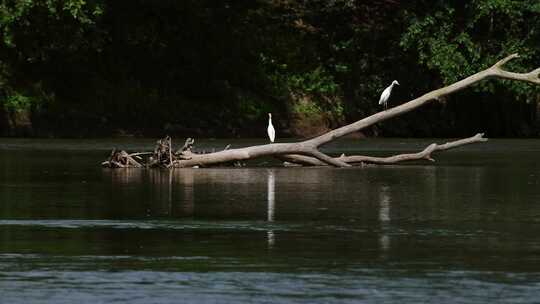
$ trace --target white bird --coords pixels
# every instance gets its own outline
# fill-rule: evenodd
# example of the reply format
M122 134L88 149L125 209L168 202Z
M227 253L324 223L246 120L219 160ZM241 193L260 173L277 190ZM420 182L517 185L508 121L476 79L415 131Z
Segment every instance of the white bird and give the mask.
M272 123L272 117L271 113L268 113L268 116L269 118L267 130L268 136L271 142L273 143L275 139L275 130Z
M387 102L391 94L392 88L393 90L394 85L399 85L398 81L396 80L394 80L391 84L391 85L386 88L382 93L380 97L379 104L380 105L384 105L384 108L387 109Z

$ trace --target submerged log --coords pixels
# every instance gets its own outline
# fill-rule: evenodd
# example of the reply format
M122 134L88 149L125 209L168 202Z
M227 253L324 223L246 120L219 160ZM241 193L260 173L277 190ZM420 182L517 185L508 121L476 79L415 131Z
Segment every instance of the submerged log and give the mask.
M146 166L153 167L179 168L184 167L206 167L227 164L231 164L262 157L273 157L300 165L347 167L354 165L367 163L380 164L390 164L404 161L424 159L432 160L431 153L456 147L467 144L486 141L482 134L442 145L432 144L423 151L411 154L404 154L383 158L356 155L350 156L332 157L319 151L320 147L339 138L394 117L404 114L428 103L464 89L486 79L498 78L529 82L535 84L540 84L540 67L528 73L516 73L503 70L503 65L514 58L518 58L518 54L512 54L494 64L493 66L450 85L430 92L410 101L374 114L350 124L333 130L314 138L299 142L289 143L275 143L225 150L209 153L194 153L192 150L194 143L193 139L188 138L183 147L173 154L172 141L168 136L158 142L152 156ZM116 168L131 167L130 162L127 158L120 161L112 158L103 165Z

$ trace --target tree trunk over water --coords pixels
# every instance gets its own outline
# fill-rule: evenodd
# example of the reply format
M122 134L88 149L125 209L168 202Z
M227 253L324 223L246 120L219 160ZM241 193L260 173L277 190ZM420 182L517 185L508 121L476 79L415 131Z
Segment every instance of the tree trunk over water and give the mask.
M340 128L328 132L314 138L299 142L291 143L275 143L235 149L227 149L217 152L205 154L195 154L189 148L169 156L167 167L176 167L211 166L228 163L244 161L261 157L274 157L303 165L328 165L338 167L348 167L352 164L366 163L389 164L407 160L420 159L431 159L431 152L443 150L466 144L487 141L481 134L465 139L443 145L433 144L420 153L399 155L386 158L380 158L364 156L343 156L334 158L317 150L322 146L336 139L389 119L406 113L416 109L430 102L464 89L486 79L498 78L529 82L535 84L540 84L540 67L528 73L516 73L503 70L502 66L509 61L520 56L513 54L499 61L489 68L450 85L430 92L413 100L377 113ZM167 147L165 151L172 151L172 147Z

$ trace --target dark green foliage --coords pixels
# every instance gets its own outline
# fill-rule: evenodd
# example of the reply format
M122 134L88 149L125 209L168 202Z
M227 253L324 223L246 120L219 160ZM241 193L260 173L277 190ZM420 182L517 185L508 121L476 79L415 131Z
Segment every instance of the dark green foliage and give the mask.
M430 1L431 6L423 5L415 11L406 12L409 25L401 40L401 45L407 50L417 52L419 62L437 73L442 79L445 84L449 84L489 66L498 60L511 53L520 53L522 60L513 62L510 67L519 71L524 71L538 63L540 51L540 3L536 0L473 0L471 1ZM523 83L513 82L504 86L519 95L527 94L529 98L533 95L529 91L525 91ZM477 88L482 91L495 92L495 87L493 83L488 83Z
M30 111L35 131L39 134L78 135L107 135L117 130L144 135L178 134L196 136L263 136L267 111L275 112L277 127L285 133L289 115L318 116L332 122L331 126L361 118L378 110L377 101L381 90L397 78L402 85L393 94L390 104L398 104L444 84L450 83L484 68L511 52L519 52L523 57L511 64L510 68L521 71L538 66L540 51L540 4L535 0L407 1L296 0L216 1L205 0L165 1L139 0L125 1L77 0L1 0L0 8L0 112ZM531 135L536 133L534 109L539 97L539 90L527 84L491 81L460 94L445 105L434 105L384 124L379 131L387 135L410 136L455 136L490 129L497 135Z

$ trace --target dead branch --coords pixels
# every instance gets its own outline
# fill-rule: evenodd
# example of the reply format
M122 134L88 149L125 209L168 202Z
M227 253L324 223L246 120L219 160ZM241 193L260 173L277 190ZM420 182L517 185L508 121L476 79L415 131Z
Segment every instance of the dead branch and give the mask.
M450 85L430 92L410 101L377 113L340 128L335 129L317 137L300 142L290 143L276 143L224 150L210 153L192 153L193 139L188 139L181 150L171 154L172 144L170 137L158 141L149 165L165 167L180 167L209 166L236 163L260 157L274 157L292 160L297 164L310 165L329 165L337 167L345 167L358 163L375 163L384 164L419 159L431 159L431 153L452 148L460 145L487 140L480 135L443 145L431 145L420 153L398 155L387 158L381 158L365 156L346 156L333 158L319 151L319 147L339 138L394 117L411 111L431 101L439 99L464 89L484 80L494 78L508 79L536 84L540 84L540 67L528 73L516 73L503 70L503 65L514 58L518 58L518 54L512 54L494 64L493 66Z
M138 168L144 166L132 157L140 153L129 154L125 151L118 151L114 148L111 153L110 157L108 161L104 161L101 165L104 167L115 168L122 168L133 167Z
M208 154L194 156L188 160L181 160L175 163L176 167L204 166L213 165L225 162L236 161L242 161L259 157L268 156L280 156L291 154L296 154L314 157L323 162L338 167L343 167L347 166L345 162L333 159L317 150L319 147L336 139L360 130L391 118L411 111L429 102L459 91L486 79L495 78L501 78L534 83L540 83L539 75L540 69L537 69L529 73L516 73L504 71L501 67L509 61L519 56L517 54L513 54L498 62L490 68L486 69L448 86L427 93L420 97L408 102L375 114L343 127L333 130L322 135L302 142L294 143L278 143L235 149L231 149Z
M401 154L388 157L375 157L359 155L347 156L343 155L334 159L341 161L348 164L392 164L402 162L420 160L436 161L432 158L432 154L435 152L453 149L465 145L487 141L488 139L484 137L483 132L471 137L450 142L443 144L439 144L433 143L420 152L414 153ZM327 164L314 158L300 155L286 155L279 158L282 159L281 160L300 165L317 166L323 166Z

